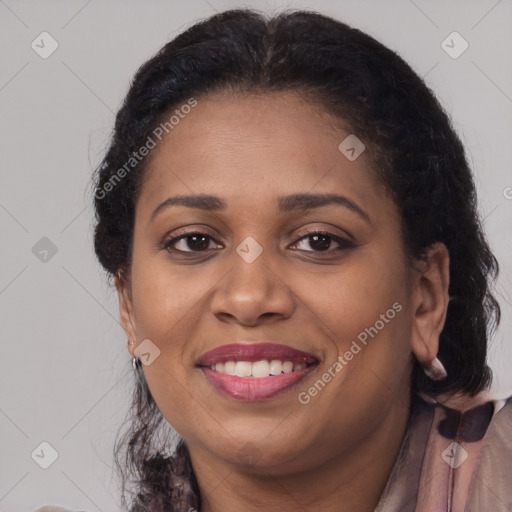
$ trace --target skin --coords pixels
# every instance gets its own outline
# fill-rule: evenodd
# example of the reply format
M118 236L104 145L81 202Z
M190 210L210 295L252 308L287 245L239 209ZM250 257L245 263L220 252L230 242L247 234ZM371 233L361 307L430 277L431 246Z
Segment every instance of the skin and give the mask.
M379 501L402 443L409 411L410 378L413 356L426 366L436 355L448 305L449 255L443 244L431 246L426 263L407 264L396 207L371 172L368 150L351 163L337 148L350 132L323 110L292 92L252 95L218 93L198 100L198 105L152 150L145 180L136 205L132 267L125 278L117 278L121 321L129 340L149 339L162 351L152 364L143 367L150 390L163 416L186 440L201 493L201 511L344 510L354 512L373 510ZM196 366L197 358L214 347L242 340L250 342L261 340L284 344L314 354L320 364L294 389L262 402L242 402L218 393ZM404 308L305 405L298 402L298 394L309 389L348 349L359 333L371 326L397 301ZM335 193L348 197L366 213L368 220L345 206L332 204L305 211L279 212L278 197L296 193ZM207 211L179 206L168 207L151 220L151 213L170 196L211 193L227 203L224 211ZM174 245L188 254L180 255L162 247L161 241L198 230L212 237L203 244L210 249L200 252L189 237ZM324 241L330 255L304 231L315 227L354 242L352 247L333 252L339 246L335 239ZM235 250L247 236L252 236L264 251L253 263L246 263Z

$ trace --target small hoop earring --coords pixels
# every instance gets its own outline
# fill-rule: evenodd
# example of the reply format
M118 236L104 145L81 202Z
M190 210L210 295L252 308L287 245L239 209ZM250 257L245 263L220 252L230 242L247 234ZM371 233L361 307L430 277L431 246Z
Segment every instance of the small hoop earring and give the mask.
M435 381L439 381L445 379L447 376L447 372L444 366L440 360L436 357L431 360L429 364L424 368L424 373L431 379Z
M139 359L137 357L133 356L132 357L132 366L134 370L136 370ZM130 339L127 343L129 347L132 347L135 343L135 341L131 340L130 342Z

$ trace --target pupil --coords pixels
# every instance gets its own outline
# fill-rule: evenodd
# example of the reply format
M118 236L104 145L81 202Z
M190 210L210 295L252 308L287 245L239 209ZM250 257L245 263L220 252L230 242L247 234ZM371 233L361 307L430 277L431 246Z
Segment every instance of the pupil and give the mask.
M204 235L192 235L188 237L189 243L189 245L188 243L190 249L197 250L207 249L208 247L208 237ZM192 238L193 242L191 244L190 241ZM200 241L198 243L198 240L202 240Z
M330 242L330 237L326 235L312 235L311 238L313 239L313 243L310 242L310 244L314 249L319 239L323 240L323 244L321 243L316 246L317 249L323 251L321 250L326 250L329 248Z

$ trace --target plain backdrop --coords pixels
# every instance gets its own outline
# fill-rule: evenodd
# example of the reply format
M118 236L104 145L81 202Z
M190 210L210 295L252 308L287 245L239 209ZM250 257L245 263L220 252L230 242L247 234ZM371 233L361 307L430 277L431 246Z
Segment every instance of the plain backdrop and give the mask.
M481 212L492 247L502 266L497 291L503 310L503 322L493 339L489 359L496 376L491 393L498 398L512 393L511 295L512 271L512 172L512 67L509 54L512 47L512 4L511 0L435 1L430 0L256 1L244 3L224 0L150 1L111 1L89 0L33 1L0 0L0 126L1 162L0 213L1 238L0 301L2 351L0 432L0 511L22 512L50 503L81 511L119 511L119 492L112 471L112 442L126 411L132 388L131 364L123 332L118 323L117 297L109 288L93 252L91 175L104 153L118 107L137 68L172 37L196 21L228 8L250 6L271 13L287 8L309 8L332 16L366 31L397 52L425 79L454 120L454 124L466 147L477 180ZM445 52L441 43L456 30L469 46L457 59ZM45 36L45 52L54 44L43 32L47 32L59 47L46 60L31 46ZM46 470L40 466L58 456ZM455 45L464 44L458 35Z

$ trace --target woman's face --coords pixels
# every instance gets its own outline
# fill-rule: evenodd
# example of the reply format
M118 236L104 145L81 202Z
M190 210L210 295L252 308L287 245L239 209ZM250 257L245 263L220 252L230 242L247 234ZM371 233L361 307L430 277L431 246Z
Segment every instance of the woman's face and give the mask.
M412 351L421 361L435 356L442 315L433 289L406 264L397 209L370 173L368 151L351 152L351 138L338 148L351 132L339 129L327 113L291 92L250 96L220 94L197 100L197 105L154 147L136 209L132 264L129 284L120 288L122 322L129 337L139 343L146 339L144 374L157 405L168 422L186 439L193 459L216 460L276 472L312 467L347 452L379 431L389 431L407 413ZM171 205L170 198L205 195L201 204L192 199ZM415 342L418 329L426 343Z

